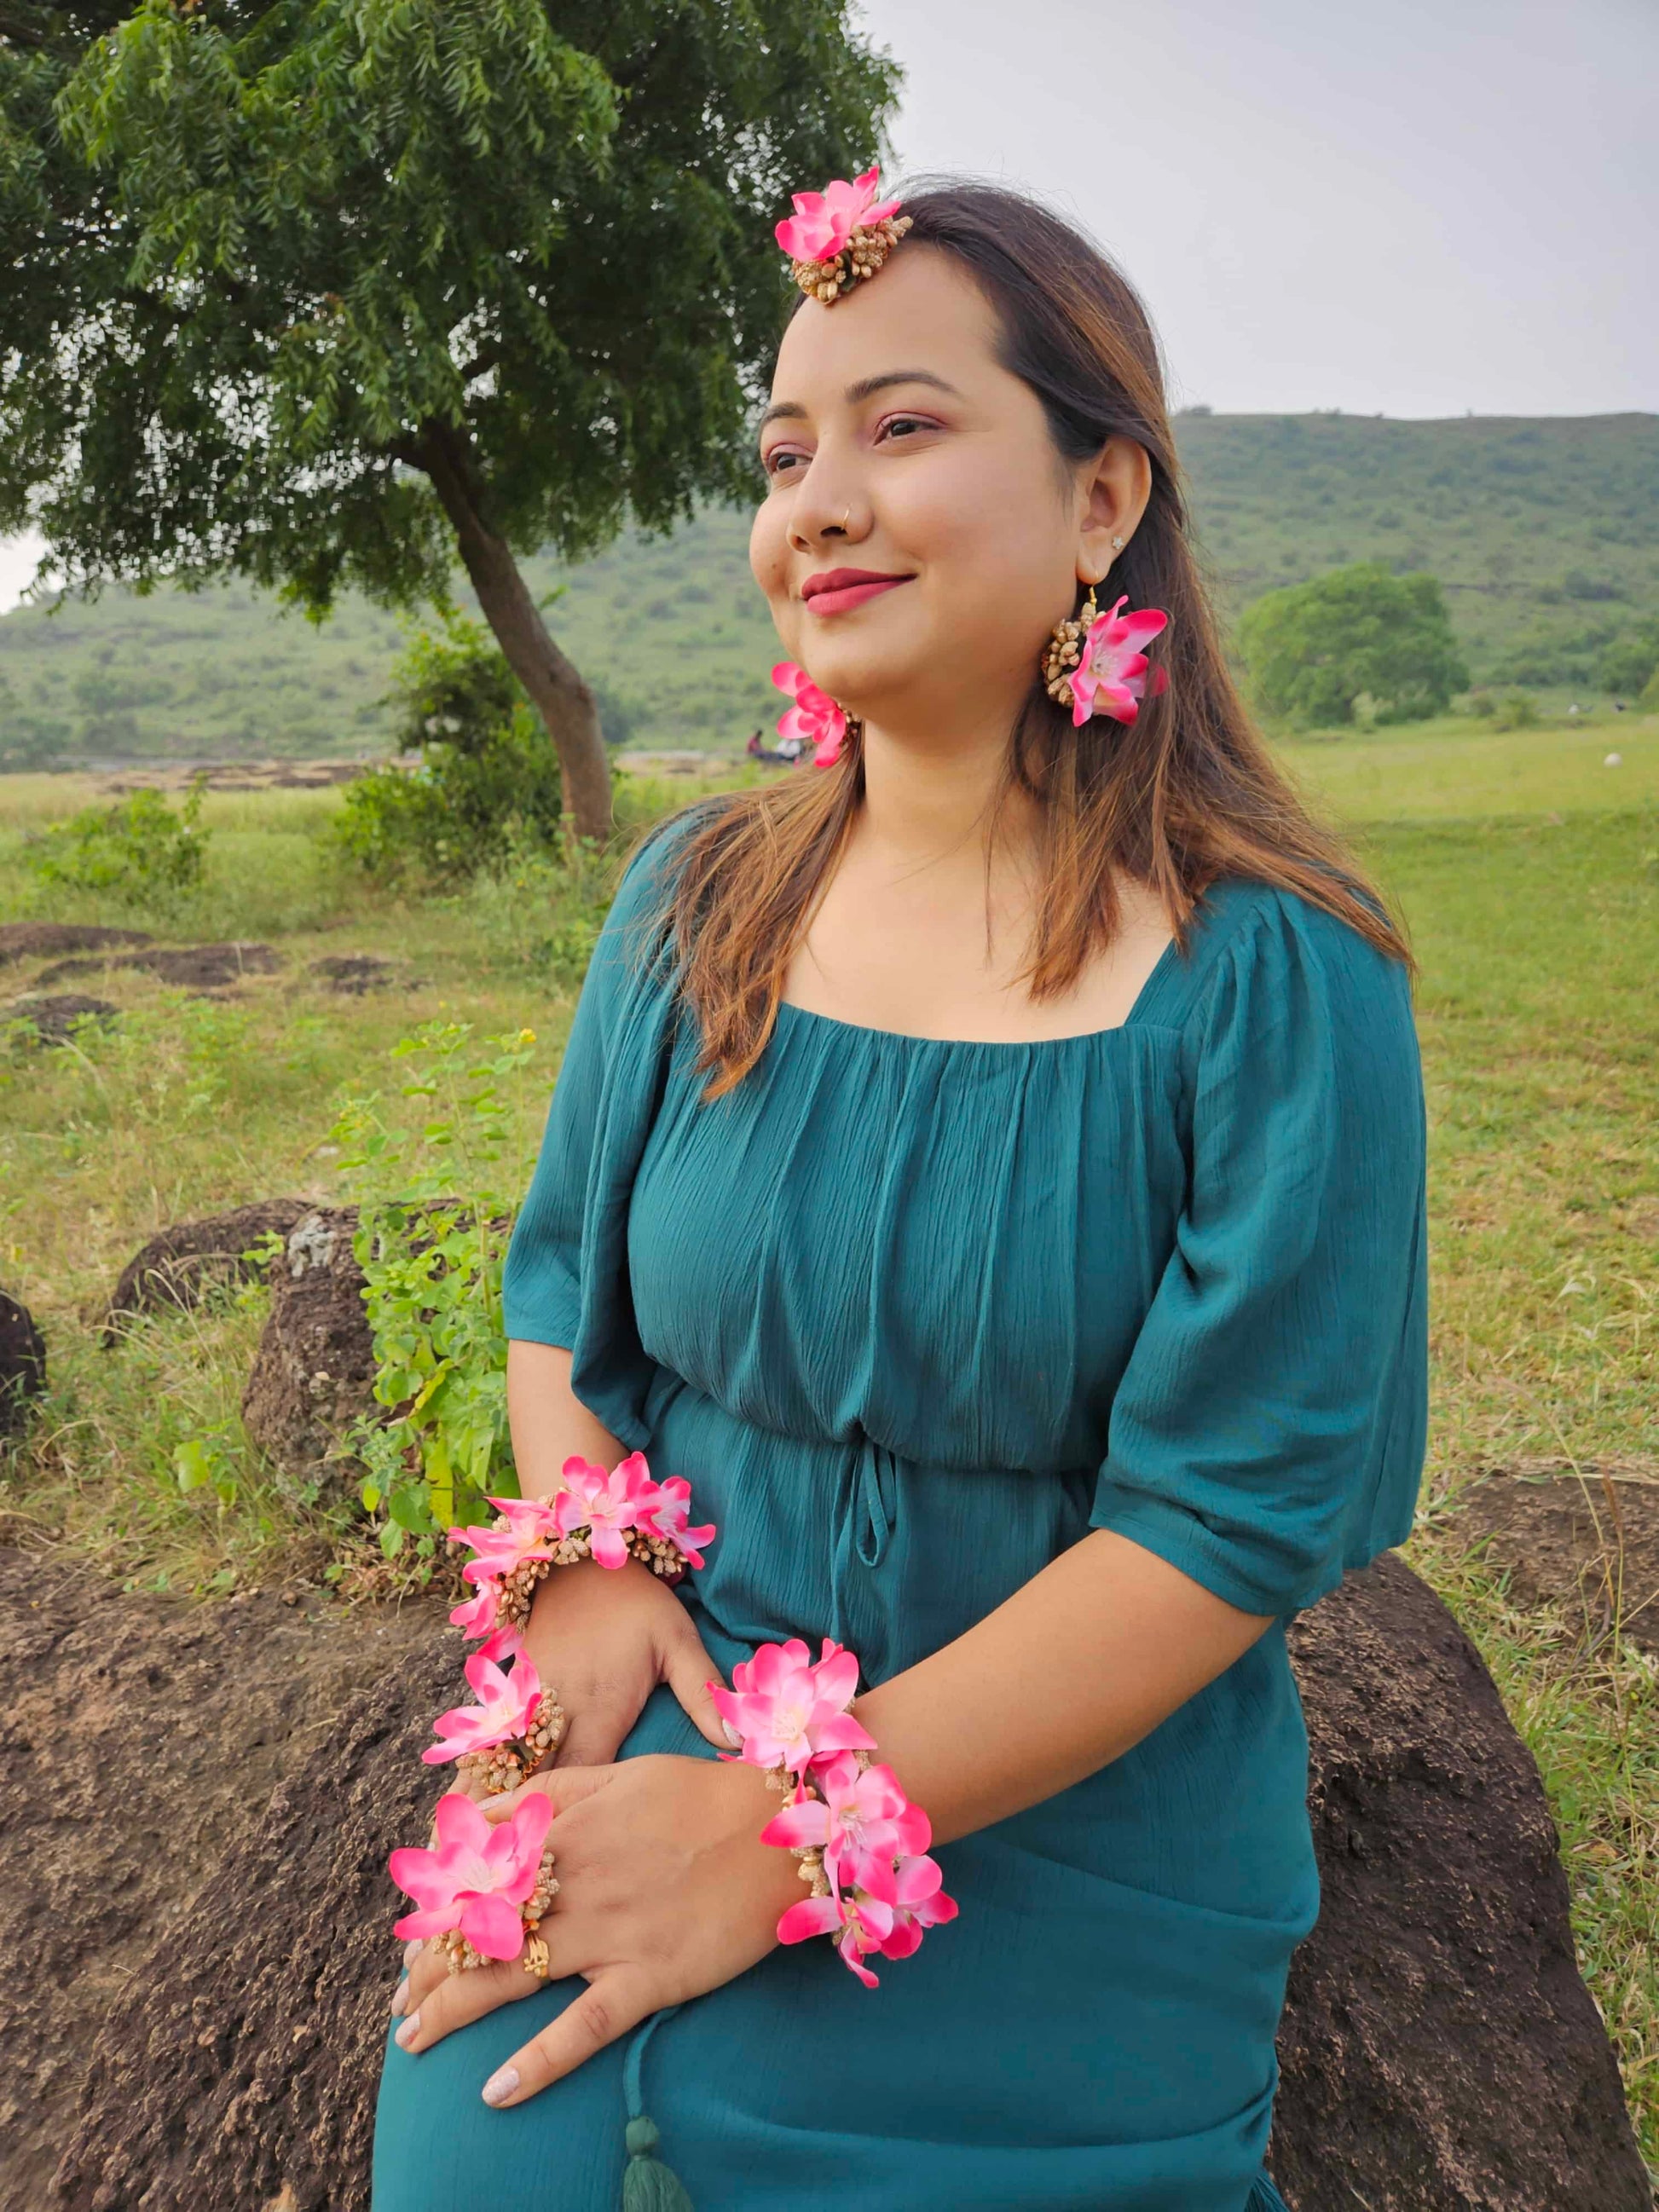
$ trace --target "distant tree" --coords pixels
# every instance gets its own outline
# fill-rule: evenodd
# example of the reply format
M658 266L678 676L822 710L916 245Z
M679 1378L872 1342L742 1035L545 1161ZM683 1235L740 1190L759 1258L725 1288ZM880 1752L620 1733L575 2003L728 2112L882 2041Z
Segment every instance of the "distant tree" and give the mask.
M1396 576L1382 563L1361 562L1266 595L1247 610L1239 624L1238 642L1257 702L1265 711L1304 728L1350 725L1358 700L1368 696L1379 721L1420 720L1442 710L1470 680L1455 641L1438 584L1427 574Z
M567 809L585 835L608 829L611 787L592 687L555 643L517 560L543 545L574 558L603 546L629 514L654 530L750 483L746 410L776 336L788 278L769 232L791 190L854 171L879 143L896 76L848 29L849 0L143 0L140 5L0 3L0 531L39 526L52 561L77 588L242 573L320 614L346 586L404 605L442 594L458 550L491 629L557 747Z
M1651 619L1639 623L1607 644L1596 666L1595 681L1605 691L1632 695L1641 693L1659 667L1659 619Z

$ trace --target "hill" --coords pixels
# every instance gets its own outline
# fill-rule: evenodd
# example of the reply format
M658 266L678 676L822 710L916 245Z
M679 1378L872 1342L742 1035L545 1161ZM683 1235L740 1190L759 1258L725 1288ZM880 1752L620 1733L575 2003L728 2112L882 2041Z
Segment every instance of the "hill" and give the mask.
M1590 684L1601 647L1640 619L1659 616L1659 416L1405 422L1344 416L1220 416L1194 410L1176 423L1199 531L1221 603L1231 616L1263 592L1356 559L1376 558L1439 577L1476 683ZM390 726L382 696L402 633L395 617L352 600L319 628L234 585L199 593L110 592L98 601L0 617L0 754L16 767L147 758L226 759L344 755L383 750ZM726 746L774 720L780 708L767 680L776 639L747 571L745 516L714 510L664 541L632 535L572 573L532 562L535 588L562 592L550 617L563 645L604 689L608 734L643 744Z

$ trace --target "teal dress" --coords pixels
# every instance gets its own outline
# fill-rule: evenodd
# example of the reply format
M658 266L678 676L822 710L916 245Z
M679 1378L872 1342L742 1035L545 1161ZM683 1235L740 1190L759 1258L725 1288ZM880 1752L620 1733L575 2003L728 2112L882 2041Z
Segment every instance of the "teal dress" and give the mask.
M1272 1626L1243 1656L1133 1750L1080 1784L938 1852L961 1915L866 1991L822 1941L784 1949L509 2112L482 2106L483 2081L581 1986L556 1984L413 2057L388 2047L376 2138L374 2212L615 2212L623 2197L624 2112L645 2107L699 2212L1262 2212L1280 2203L1264 2172L1286 1969L1318 1901L1305 1801L1306 1741L1283 1624L1409 1530L1425 1436L1425 1110L1407 976L1342 923L1277 889L1228 880L1205 897L1187 953L1169 948L1121 1028L1032 1044L928 1040L854 1026L785 1005L762 1060L732 1094L706 1104L658 921L676 842L672 827L634 862L585 985L506 1279L508 1334L573 1350L575 1391L620 1440L692 1484L696 1516L720 1531L684 1600L724 1673L765 1639L843 1640L878 1683L957 1638L1091 1528L1115 1529ZM665 1690L656 1692L623 1751L713 1755Z

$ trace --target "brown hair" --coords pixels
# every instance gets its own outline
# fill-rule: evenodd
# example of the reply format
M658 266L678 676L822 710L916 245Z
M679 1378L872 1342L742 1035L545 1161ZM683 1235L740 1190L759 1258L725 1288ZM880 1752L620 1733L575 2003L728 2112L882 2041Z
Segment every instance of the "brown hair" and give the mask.
M1096 719L1079 727L1047 696L1038 674L1015 722L994 809L1016 787L1041 801L1040 887L1024 976L1034 1000L1061 996L1120 926L1115 869L1155 891L1184 950L1196 901L1219 878L1246 877L1291 891L1346 921L1377 949L1411 965L1404 939L1336 837L1316 823L1253 727L1228 672L1191 543L1156 341L1139 296L1107 257L1081 234L1038 203L997 186L948 183L905 198L913 228L900 252L925 243L961 264L990 301L1000 325L1000 361L1042 401L1058 454L1069 464L1097 454L1112 434L1133 439L1151 459L1152 493L1144 519L1112 572L1108 596L1167 610L1170 624L1152 650L1169 683L1128 729ZM761 1054L771 1034L788 966L844 845L864 791L861 748L855 724L835 767L731 795L688 833L676 860L672 922L682 994L698 1024L711 1098L735 1086Z

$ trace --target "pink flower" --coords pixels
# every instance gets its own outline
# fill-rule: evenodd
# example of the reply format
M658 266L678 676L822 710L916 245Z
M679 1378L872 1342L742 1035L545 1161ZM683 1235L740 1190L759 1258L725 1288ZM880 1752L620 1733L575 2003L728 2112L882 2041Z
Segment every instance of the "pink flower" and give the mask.
M1122 617L1119 611L1127 603L1127 594L1091 625L1085 637L1080 665L1070 673L1074 725L1081 727L1095 713L1109 716L1127 726L1136 721L1139 701L1146 695L1148 661L1140 648L1164 630L1169 618L1161 610L1147 609ZM1164 671L1154 672L1152 687L1155 695L1164 688Z
M489 1635L495 1630L500 1595L500 1584L491 1578L480 1583L474 1596L453 1607L449 1615L450 1623L462 1629L466 1636Z
M848 720L843 710L813 683L798 665L787 662L775 665L771 671L771 683L795 702L777 721L779 735L813 746L814 764L823 768L833 764L839 757Z
M873 1748L873 1740L846 1710L857 1689L858 1667L854 1654L825 1638L819 1662L810 1662L807 1645L799 1638L759 1646L753 1659L734 1667L731 1691L718 1683L709 1685L712 1698L744 1759L763 1768L780 1766L799 1777L811 1763L854 1748Z
M875 1947L885 1957L895 1960L911 1955L921 1944L924 1929L952 1920L958 1913L957 1903L943 1892L941 1870L930 1856L920 1856L902 1859L894 1874L891 1891L892 1925Z
M490 1661L500 1668L519 1657L524 1648L522 1633L518 1626L509 1624L497 1627L478 1648L476 1656Z
M648 1522L660 1496L642 1455L636 1452L622 1460L610 1474L575 1456L566 1461L561 1472L563 1486L553 1500L557 1531L562 1538L587 1528L592 1555L603 1567L621 1568L629 1556L625 1534Z
M487 1502L496 1508L506 1525L479 1525L447 1530L451 1540L470 1545L477 1556L463 1568L463 1578L476 1584L507 1578L527 1561L549 1559L552 1554L544 1547L555 1528L554 1516L548 1505L538 1500L489 1498Z
M535 1668L527 1657L519 1657L509 1675L482 1650L472 1654L465 1662L465 1674L479 1703L456 1708L438 1716L434 1730L444 1741L422 1751L422 1761L428 1764L443 1763L468 1753L480 1753L526 1735L543 1689Z
M700 1569L705 1565L702 1548L716 1534L714 1524L688 1525L691 1491L690 1483L682 1478L670 1476L659 1486L658 1502L647 1518L642 1517L637 1526L669 1541L693 1569Z
M881 1878L876 1869L890 1871L894 1862L927 1850L932 1830L925 1812L908 1801L890 1768L877 1765L860 1771L857 1759L847 1753L813 1770L813 1784L822 1794L822 1802L805 1798L786 1808L762 1830L762 1842L784 1847L817 1845L823 1850L825 1869L837 1891L866 1887Z
M901 201L874 202L879 171L875 165L851 183L841 179L829 182L823 191L793 194L793 217L778 222L774 232L778 244L793 260L825 262L835 259L847 246L854 229L871 227L896 212Z
M392 1879L414 1899L418 1909L398 1920L393 1931L399 1939L427 1938L456 1929L483 1957L507 1960L516 1958L523 1946L522 1906L534 1893L547 1831L554 1814L550 1798L534 1790L520 1800L509 1819L494 1826L468 1797L455 1791L440 1799L434 1815L438 1840L436 1850L405 1848L392 1851L388 1864Z
M778 1940L784 1944L796 1943L822 1934L831 1934L843 1962L868 1989L878 1986L878 1977L864 1965L865 1957L878 1953L892 1931L893 1909L880 1899L861 1893L856 1897L833 1895L804 1899L785 1911L777 1925Z

